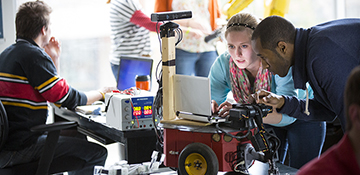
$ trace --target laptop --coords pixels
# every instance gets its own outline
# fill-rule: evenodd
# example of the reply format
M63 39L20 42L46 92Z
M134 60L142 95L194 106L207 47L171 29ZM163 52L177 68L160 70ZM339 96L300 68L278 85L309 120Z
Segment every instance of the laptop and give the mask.
M151 80L152 71L153 59L149 58L150 57L132 56L128 56L124 55L120 57L119 71L118 74L117 87L119 90L123 90L131 88L136 86L135 83L135 77L138 75L149 75ZM150 84L150 90L151 88L151 82Z
M211 109L211 100L210 83L209 78L205 77L192 76L186 75L174 74L174 104L176 113L179 118L185 119L202 122L214 123L225 122L227 119L217 116L217 114L213 115Z

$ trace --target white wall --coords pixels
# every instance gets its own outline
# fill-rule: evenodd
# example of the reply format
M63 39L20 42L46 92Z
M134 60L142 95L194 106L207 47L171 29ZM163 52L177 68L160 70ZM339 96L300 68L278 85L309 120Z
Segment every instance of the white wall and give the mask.
M15 23L16 5L16 1L10 0L1 0L2 8L3 27L4 39L1 39L0 42L0 53L9 46L14 43L16 38L15 33Z

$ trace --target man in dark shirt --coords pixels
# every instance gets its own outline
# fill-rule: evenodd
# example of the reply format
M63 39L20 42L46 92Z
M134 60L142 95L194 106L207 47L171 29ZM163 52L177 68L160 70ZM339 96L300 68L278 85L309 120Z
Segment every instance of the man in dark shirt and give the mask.
M354 175L356 174L360 174L360 97L360 66L357 66L351 73L348 79L344 95L345 106L346 122L347 120L346 131L344 137L339 142L324 153L323 153L319 159L315 159L305 165L299 170L298 175L317 175L340 174L350 174Z
M104 94L115 88L102 88L101 90L86 92L80 92L68 85L64 78L58 77L57 68L59 64L60 48L60 43L53 37L51 37L50 18L51 8L46 4L41 1L27 2L21 5L16 15L16 43L10 46L0 54L0 98L7 112L9 124L9 133L8 138L3 148L0 153L0 168L33 161L39 160L45 141L45 136L30 131L31 127L45 123L48 112L48 102L52 102L56 105L74 109L76 106L90 104L103 98ZM85 168L76 172L70 172L70 174L92 175L95 164L103 166L107 157L107 149L101 146L83 139L61 136L57 145L54 157L67 156L72 156L80 158L86 161Z
M256 92L257 102L262 103L276 107L278 112L287 114L296 118L305 120L332 121L338 116L344 131L345 127L345 120L344 113L343 96L346 79L354 67L360 64L360 19L344 19L331 21L317 25L308 29L296 28L290 22L283 18L278 16L272 16L261 21L254 31L252 38L252 44L255 51L262 59L263 67L282 77L285 76L291 66L294 80L294 87L298 89L306 89L306 84L308 81L314 92L314 99L299 100L295 97L283 96L278 96L269 92L263 91Z

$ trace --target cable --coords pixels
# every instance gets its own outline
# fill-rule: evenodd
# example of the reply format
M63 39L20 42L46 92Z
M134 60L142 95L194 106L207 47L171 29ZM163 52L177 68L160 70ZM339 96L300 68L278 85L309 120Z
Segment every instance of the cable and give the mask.
M163 135L162 128L157 125L156 123L156 119L162 120L163 116L162 111L162 71L161 69L159 73L158 71L162 62L162 60L161 58L159 62L157 65L155 74L159 87L154 100L153 105L153 111L152 116L155 133L157 137L158 142L163 149ZM162 57L162 45L159 31L158 30L158 22L156 25L156 30L160 46L160 53Z
M157 33L160 46L160 53L162 56L162 45L161 41L160 32L158 30L158 26L159 20L156 24L156 33ZM163 20L162 22L164 23Z
M108 110L109 104L110 106L111 98L114 96L112 95L111 95L108 100L108 102L106 106L105 107L105 112L109 111Z
M235 165L237 162L237 158L238 160L237 155L238 152L237 151L233 152L227 152L224 157L225 161L230 164L229 165L233 170Z
M153 116L152 114L153 119L153 123L158 142L161 146L162 148L163 146L163 135L162 128L157 125L155 120L156 120L157 117L160 120L162 120L162 115L163 117L162 110L162 88L159 88L159 89L155 98L153 105Z
M130 102L132 109L132 111L135 111L135 107L133 105L132 99L130 96ZM138 119L139 118L135 115L133 114L135 113L131 114L134 116L135 116L136 122L137 120L138 128L140 127Z
M182 40L183 38L183 33L181 29L182 28L178 28L176 29L175 30L176 34L177 32L178 39L176 43L175 44L176 47Z
M160 61L159 61L155 70L155 72L156 80L159 81L162 73L162 70L161 70L159 75L158 76L158 71L159 67L162 62L161 58Z
M251 127L246 128L248 129L246 134L242 136L235 136L226 131L221 128L220 127L218 122L216 125L215 125L218 130L222 132L220 133L223 133L233 138L240 140L244 138L249 137L247 136L251 133L250 128ZM249 127L250 125L250 124L249 120L247 120L248 124Z
M161 58L156 67L155 74L157 80L158 82L161 78L162 72L162 69L158 75L158 70L162 62L162 60ZM162 58L162 45L160 36L160 32L158 31L158 27L157 27L159 22L159 20L156 24L156 30L160 46L160 54Z

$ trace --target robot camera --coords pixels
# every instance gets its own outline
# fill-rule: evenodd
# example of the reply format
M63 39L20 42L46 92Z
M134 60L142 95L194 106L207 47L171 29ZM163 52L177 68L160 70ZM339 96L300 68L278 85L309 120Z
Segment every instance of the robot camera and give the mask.
M190 18L192 17L192 12L190 11L172 11L170 12L166 12L152 13L151 16L151 21L156 22L163 21L167 21L183 19Z

